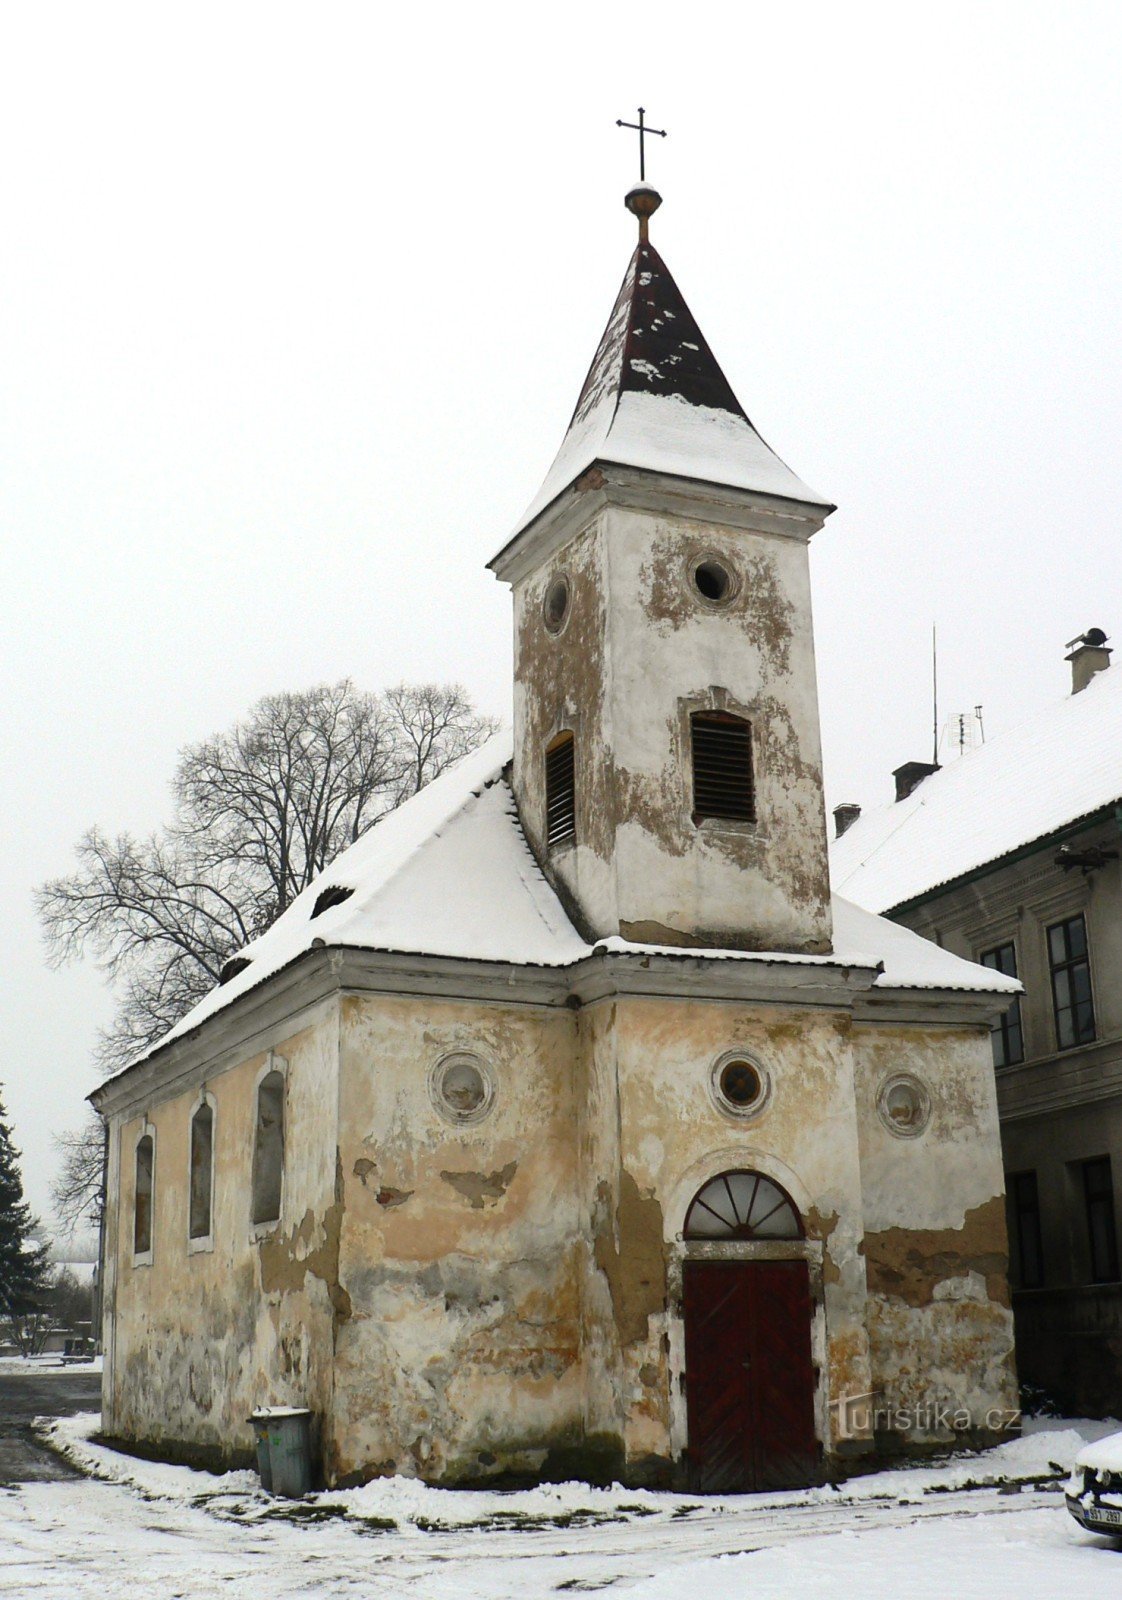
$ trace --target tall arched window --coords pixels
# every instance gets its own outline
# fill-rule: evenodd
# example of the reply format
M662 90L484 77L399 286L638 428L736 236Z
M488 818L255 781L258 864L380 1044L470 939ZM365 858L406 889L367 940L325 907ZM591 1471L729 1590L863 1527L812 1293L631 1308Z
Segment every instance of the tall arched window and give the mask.
M691 715L691 733L693 780L693 820L717 819L755 821L755 805L751 724L743 718L722 711L704 711Z
M265 1075L258 1086L252 1188L252 1221L255 1225L280 1220L284 1159L284 1107L285 1081L283 1073L275 1069Z
M134 1229L134 1255L139 1256L150 1254L152 1249L153 1229L154 1171L154 1141L151 1134L145 1133L137 1142L135 1154Z
M723 1173L703 1186L691 1203L686 1218L684 1236L687 1240L712 1241L792 1240L803 1238L803 1228L796 1208L784 1190L772 1180L755 1171L743 1170Z
M546 754L546 842L551 849L575 839L575 741L572 731L565 731L557 735L548 747Z
M196 1109L191 1122L189 1184L189 1240L209 1239L212 1227L212 1214L214 1114L210 1104L205 1101Z

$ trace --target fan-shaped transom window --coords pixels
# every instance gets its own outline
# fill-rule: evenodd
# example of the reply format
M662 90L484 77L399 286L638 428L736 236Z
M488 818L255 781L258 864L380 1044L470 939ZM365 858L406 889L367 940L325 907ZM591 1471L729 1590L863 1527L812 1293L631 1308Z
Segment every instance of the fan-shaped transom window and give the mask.
M759 1172L743 1170L724 1173L708 1182L691 1201L685 1224L685 1239L719 1241L790 1240L803 1238L803 1230L797 1210L782 1188Z

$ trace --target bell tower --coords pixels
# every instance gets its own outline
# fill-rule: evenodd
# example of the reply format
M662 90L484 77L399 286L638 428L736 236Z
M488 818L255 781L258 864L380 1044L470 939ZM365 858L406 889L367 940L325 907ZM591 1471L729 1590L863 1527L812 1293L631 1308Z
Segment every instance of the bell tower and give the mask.
M530 845L577 922L591 935L655 944L821 953L831 947L826 835L807 542L833 510L771 451L749 421L649 235L649 220L662 200L643 182L625 197L641 233L562 445L545 483L490 568L513 588L515 641L515 793Z

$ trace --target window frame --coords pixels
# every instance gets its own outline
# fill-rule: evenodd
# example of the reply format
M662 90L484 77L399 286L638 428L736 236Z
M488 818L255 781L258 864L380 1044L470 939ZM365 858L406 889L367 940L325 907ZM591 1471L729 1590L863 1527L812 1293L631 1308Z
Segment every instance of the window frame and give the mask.
M187 1250L189 1254L211 1252L214 1248L215 1220L214 1214L216 1169L217 1119L217 1107L213 1095L204 1089L192 1109L188 1124L187 1154ZM194 1192L193 1169L194 1135L196 1119L204 1109L209 1110L211 1119L209 1187L208 1192L208 1232L196 1236L192 1234L192 1213Z
M577 772L575 731L569 727L557 730L546 746L544 756L545 838L546 849L551 855L559 851L574 847L577 842ZM551 757L555 763L558 755L566 749L569 753L569 785L570 805L566 820L569 825L566 832L555 833L551 819L551 791L556 780L551 770Z
M154 1259L156 1192L157 1144L155 1127L145 1118L133 1143L133 1197L130 1233L132 1261L133 1267L151 1266ZM137 1249L138 1200L139 1196L139 1164L140 1146L147 1139L151 1148L148 1196L148 1239L146 1249Z
M1024 1021L1021 1009L1021 996L1017 995L1011 1005L991 1026L991 1046L995 1071L1023 1064L1026 1058L1024 1035ZM1017 945L1015 938L1010 937L978 953L978 963L990 969L1019 980ZM1011 951L1012 961L1011 968L988 958L1000 956L1003 951ZM1019 1055L1013 1056L1010 1051L1009 1038L1015 1030L1019 1044ZM999 1060L999 1040L1004 1059Z
M758 825L758 793L756 777L756 756L753 720L746 715L714 705L695 706L688 711L688 738L690 794L690 817L696 829L711 828L756 829ZM745 807L741 814L701 809L698 795L698 753L697 728L707 724L712 727L739 727L745 731L747 751L747 772L748 786Z
M1095 1284L1117 1283L1122 1277L1120 1268L1112 1162L1109 1153L1101 1156L1084 1159L1080 1162L1091 1282ZM1093 1208L1100 1205L1104 1208L1102 1214L1106 1220L1106 1261L1102 1262L1099 1255ZM1094 1169L1105 1172L1107 1180L1105 1191L1092 1193L1092 1173Z
M1035 1289L1044 1287L1047 1279L1037 1173L1035 1169L1025 1169L1009 1174L1006 1181L1010 1217L1015 1225L1010 1231L1017 1272L1016 1289ZM1031 1252L1026 1249L1026 1218L1029 1222L1032 1242L1035 1249L1037 1271L1032 1274L1025 1268ZM1031 1186L1031 1200L1026 1203L1023 1197L1025 1185Z
M1090 955L1090 947L1086 914L1080 910L1045 927L1045 939L1051 987L1054 1035L1058 1051L1076 1049L1095 1042L1098 1036ZM1086 970L1087 996L1085 1003L1089 1011L1090 1031L1082 1036L1077 1035L1064 1043L1061 1028L1061 1014L1068 1014L1073 1020L1073 1028L1079 1002L1072 1001L1074 971L1082 966ZM1069 931L1075 922L1081 924L1083 949L1081 955L1072 955ZM1064 958L1058 962L1055 958L1053 948L1053 933L1063 932ZM1061 1006L1057 990L1057 980L1063 974L1067 979L1069 1002Z
M250 1177L248 1199L250 1241L256 1241L270 1236L280 1227L284 1212L287 1188L288 1144L288 1064L285 1059L271 1051L266 1062L256 1075L253 1087ZM281 1104L282 1111L280 1177L277 1210L275 1217L260 1221L255 1221L258 1165L258 1134L261 1090L267 1079L274 1074L278 1075L282 1081Z

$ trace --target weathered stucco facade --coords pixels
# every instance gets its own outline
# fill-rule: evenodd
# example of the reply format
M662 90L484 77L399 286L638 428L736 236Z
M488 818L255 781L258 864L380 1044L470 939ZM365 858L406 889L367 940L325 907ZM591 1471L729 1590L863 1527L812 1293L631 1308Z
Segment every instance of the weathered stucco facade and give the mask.
M660 261L640 244L548 490L493 565L515 592L515 728L432 785L338 859L156 1050L93 1097L111 1126L106 1271L106 1431L163 1450L231 1460L249 1454L254 1407L301 1404L314 1412L323 1474L333 1483L397 1471L444 1483L577 1474L703 1488L806 1482L882 1452L947 1443L955 1428L979 1440L1002 1434L1016 1407L998 1132L987 1028L1017 987L829 896L806 541L832 509L801 485L752 430Z
M948 1436L936 1419L870 1438L875 1418L840 1414L845 1403L875 1393L877 1409L939 1405L968 1412L975 1433L1001 1431L1015 1396L995 1107L986 1028L869 1019L868 974L807 1006L753 996L738 966L729 999L697 992L696 964L667 955L619 981L601 959L510 1001L358 992L323 964L317 982L333 991L298 1031L275 1024L272 1046L208 1074L201 1061L180 1093L138 1084L146 1109L113 1119L105 1418L107 1432L204 1459L237 1459L250 1452L249 1412L261 1404L308 1404L320 1421L324 1471L333 1482L394 1470L442 1481L581 1472L663 1483L687 1478L681 1266L688 1259L800 1258L810 1263L816 1425L826 1471L873 1447L933 1443ZM736 1168L764 1172L790 1194L806 1224L805 1240L751 1244L691 1243L682 1237L688 1204L710 1177ZM275 1227L250 1224L254 1084L276 1059L286 1064L286 1133L283 1211ZM189 1122L204 1086L215 1107L215 1206L212 1243L197 1250L187 1240ZM428 1089L434 1064L464 1050L486 1062L494 1084L494 1109L474 1128L450 1126ZM765 1110L746 1126L724 1113L709 1091L712 1062L734 1049L765 1067L771 1087ZM932 1085L931 1121L921 1139L895 1137L876 1113L878 1083L905 1068ZM131 1152L144 1128L155 1130L156 1172L151 1259L133 1263Z

